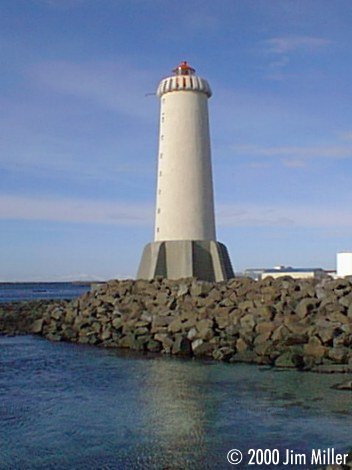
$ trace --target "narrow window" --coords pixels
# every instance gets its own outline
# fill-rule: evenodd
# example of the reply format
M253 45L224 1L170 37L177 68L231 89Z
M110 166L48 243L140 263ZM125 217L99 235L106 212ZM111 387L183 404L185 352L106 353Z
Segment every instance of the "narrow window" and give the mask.
M159 207L157 213L160 214L160 209Z

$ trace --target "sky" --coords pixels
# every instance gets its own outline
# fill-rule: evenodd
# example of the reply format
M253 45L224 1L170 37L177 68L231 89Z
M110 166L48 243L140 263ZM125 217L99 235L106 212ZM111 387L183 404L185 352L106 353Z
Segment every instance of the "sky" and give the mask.
M159 101L154 94L158 84L182 60L186 60L210 83L213 93L209 103L217 231L217 238L228 247L235 271L279 265L335 269L337 251L352 251L352 47L352 10L350 0L178 0L0 0L0 281L22 281L126 278L135 277L144 245L153 241Z

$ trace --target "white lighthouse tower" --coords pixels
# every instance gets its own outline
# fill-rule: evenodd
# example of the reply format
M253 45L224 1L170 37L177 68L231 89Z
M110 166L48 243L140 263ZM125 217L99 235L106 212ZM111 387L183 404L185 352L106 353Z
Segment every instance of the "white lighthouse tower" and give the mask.
M156 94L161 98L158 167L155 230L155 241L145 247L137 277L147 279L159 276L174 279L193 276L203 280L216 281L226 280L234 275L226 247L216 241L209 127L207 100L212 94L208 81L194 74L195 70L189 66L187 62L182 62L174 71L174 75L161 80Z

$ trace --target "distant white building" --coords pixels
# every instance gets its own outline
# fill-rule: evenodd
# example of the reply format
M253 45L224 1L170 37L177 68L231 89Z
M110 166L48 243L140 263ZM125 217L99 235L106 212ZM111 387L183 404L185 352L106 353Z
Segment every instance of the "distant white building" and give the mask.
M255 280L259 280L261 278L262 272L263 274L266 270L266 268L247 268L243 273L244 276L247 277L251 278Z
M262 280L268 277L277 278L281 277L288 276L294 279L303 279L316 278L323 277L327 273L321 268L296 268L280 266L272 269L267 269L263 271L260 277Z
M336 276L339 277L352 276L352 253L350 252L339 252L341 253L337 253L337 269Z

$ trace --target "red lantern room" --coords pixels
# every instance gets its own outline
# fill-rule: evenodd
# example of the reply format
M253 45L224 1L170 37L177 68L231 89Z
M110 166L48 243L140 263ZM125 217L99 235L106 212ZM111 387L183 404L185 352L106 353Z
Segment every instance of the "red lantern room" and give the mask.
M192 68L187 62L188 61L182 61L174 70L173 68L173 73L176 75L187 75L185 76L194 75L195 73L195 69Z

